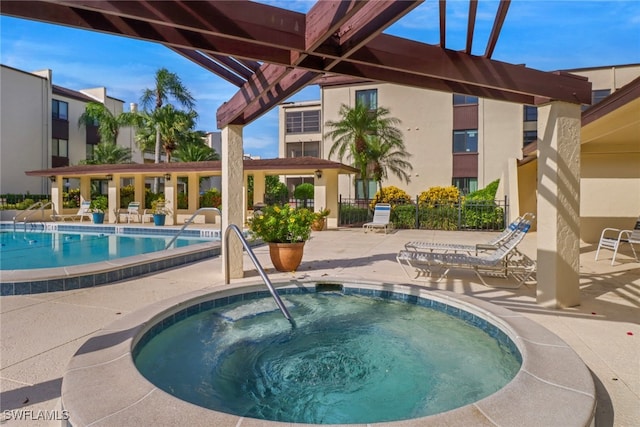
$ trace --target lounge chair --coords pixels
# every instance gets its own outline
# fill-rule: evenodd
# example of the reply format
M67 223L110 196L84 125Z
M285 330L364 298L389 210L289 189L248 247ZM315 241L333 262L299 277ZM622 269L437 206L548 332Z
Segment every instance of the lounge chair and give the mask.
M391 205L387 203L379 203L375 205L374 212L373 221L363 224L363 228L365 232L378 228L383 228L386 235L387 230L391 229L392 225L390 221Z
M409 250L438 252L461 252L471 254L477 254L483 251L491 250L495 250L500 243L506 239L517 230L520 223L525 220L532 221L535 215L531 213L526 213L515 220L502 232L499 235L485 243L478 243L473 245L465 244L456 244L439 242L412 241L405 244L405 249Z
M64 221L68 220L72 221L79 220L81 223L83 220L86 216L90 222L91 220L91 212L90 208L91 202L90 200L83 200L76 214L54 214L50 216L53 221Z
M138 222L142 222L142 214L140 211L140 202L134 202L130 202L127 208L126 212L119 212L118 218L123 216L127 218L127 223L133 222L131 221L137 219Z
M618 250L623 243L628 243L630 246L636 262L640 262L634 247L634 243L640 245L640 216L636 222L635 226L633 230L624 230L612 228L606 228L602 231L595 257L596 262L597 261L601 248L606 248L614 251L611 263L613 267Z
M477 255L458 253L426 252L411 250L401 250L396 258L405 273L410 279L417 280L422 276L430 280L433 274L438 271L442 271L437 281L445 278L451 269L470 269L474 271L484 286L494 286L488 284L482 276L490 276L504 278L511 277L517 280L516 285L509 287L518 288L535 272L536 266L535 262L517 250L517 246L522 240L530 228L530 220L522 220L515 231L496 246L495 250L483 252ZM407 267L415 270L417 274L414 278L407 272Z

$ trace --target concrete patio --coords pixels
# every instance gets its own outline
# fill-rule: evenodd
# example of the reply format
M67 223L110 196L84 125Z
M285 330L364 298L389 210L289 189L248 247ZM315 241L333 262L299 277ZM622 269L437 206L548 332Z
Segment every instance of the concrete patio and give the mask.
M94 288L21 296L0 297L0 346L1 424L23 426L60 425L60 421L10 419L17 410L26 410L32 419L42 411L58 410L63 371L74 353L91 335L119 317L151 303L197 289L223 286L220 257L148 276ZM557 334L575 350L592 372L598 395L596 426L636 426L640 417L640 267L623 251L614 266L610 265L610 253L606 252L600 261L594 262L595 245L581 244L581 306L560 310L545 309L536 304L535 285L527 285L515 290L484 287L472 272L452 271L444 281L423 285L470 295L521 313ZM278 273L272 270L266 245L256 248L255 253L274 279L329 276L380 281L422 283L409 281L395 260L395 255L409 239L469 243L489 240L495 233L399 230L389 234L363 232L359 229L341 229L314 233L306 247L302 265L297 273ZM523 252L536 258L536 233L530 233L519 247ZM256 280L257 273L245 254L245 280Z

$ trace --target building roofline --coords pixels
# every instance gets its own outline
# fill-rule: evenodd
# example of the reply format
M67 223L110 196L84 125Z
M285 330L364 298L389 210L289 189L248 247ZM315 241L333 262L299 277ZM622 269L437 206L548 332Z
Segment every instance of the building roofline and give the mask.
M23 70L4 64L0 64L0 67L6 68L18 72L44 80L48 80L47 78L40 75L35 74L32 72L27 71Z

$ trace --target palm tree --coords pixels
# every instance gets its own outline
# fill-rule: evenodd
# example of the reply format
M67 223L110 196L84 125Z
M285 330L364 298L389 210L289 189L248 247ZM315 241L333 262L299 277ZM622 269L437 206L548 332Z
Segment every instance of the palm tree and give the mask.
M89 102L86 106L84 111L78 120L78 127L97 125L100 142L116 144L119 133L120 127L124 126L128 126L136 124L137 118L136 114L132 113L121 113L116 116L102 103L94 102Z
M341 119L337 121L327 121L324 125L331 129L325 134L325 138L329 138L334 141L329 153L329 158L336 153L340 161L346 156L351 158L354 166L360 170L360 177L363 181L364 197L369 199L367 180L369 178L368 171L369 160L367 156L368 137L374 135L384 141L394 144L393 140L402 142L402 134L397 126L402 122L398 119L389 116L390 111L382 106L372 110L362 103L356 103L355 107L352 108L342 103L339 112Z
M212 148L203 143L188 142L186 143L181 143L178 148L174 153L174 158L181 162L192 162L207 161L220 160L218 153Z
M368 175L374 179L378 184L378 189L382 190L382 180L388 178L389 171L395 175L401 180L409 184L410 180L409 172L413 170L412 164L407 161L412 155L405 151L404 141L395 139L385 139L371 135L367 137L367 146L366 150L368 162Z
M137 142L142 149L148 148L151 144L153 139L159 132L161 145L167 155L166 162L170 162L173 151L175 151L183 141L187 141L192 139L193 128L198 114L194 111L185 112L180 110L176 110L170 103L150 113L141 113L143 125L141 126L137 135Z
M110 142L103 142L96 145L94 149L92 158L81 161L80 164L115 164L130 163L132 158L132 154L130 149Z
M147 88L143 92L140 103L146 111L153 105L153 110L156 111L163 107L164 103L172 99L176 101L181 105L189 110L193 110L195 103L195 99L189 91L183 84L178 75L169 71L165 67L156 71L155 80L155 87L152 89ZM160 152L161 140L160 129L156 128L155 156L155 163L160 163Z

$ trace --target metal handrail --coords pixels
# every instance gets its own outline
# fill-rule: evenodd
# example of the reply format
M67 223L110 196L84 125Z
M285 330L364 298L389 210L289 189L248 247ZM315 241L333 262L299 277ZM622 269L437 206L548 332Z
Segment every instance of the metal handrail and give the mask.
M205 211L210 211L217 212L221 217L222 215L221 211L217 208L211 207L203 207L196 210L192 215L185 223L174 237L170 241L165 247L165 251L173 244L181 233L185 230L188 225L192 223L194 219L200 212ZM222 229L222 220L221 223L221 231Z
M229 240L230 230L233 230L239 238L243 246L264 282L275 301L278 307L286 319L295 327L295 323L289 312L278 294L260 263L256 257L244 236L238 226L234 224L230 224L225 231L224 242L224 248L223 253L225 269L225 284L230 284L229 261Z
M49 206L53 206L53 202L49 201L45 203L38 201L30 206L26 209L17 213L13 218L13 231L16 232L16 226L17 218L22 214L28 211L34 211L27 215L21 219L24 224L24 231L26 232L27 219L31 217L35 213L39 211L44 213L44 209ZM38 209L34 208L38 207Z

